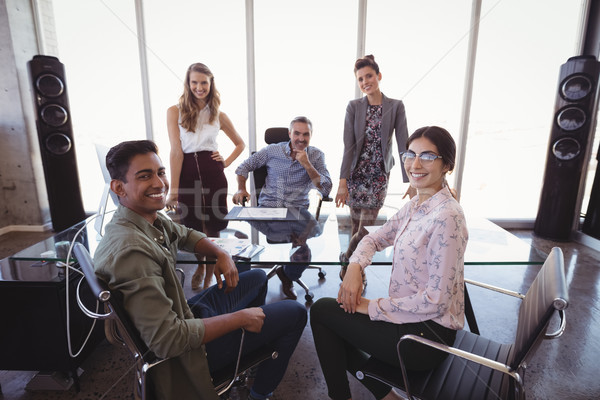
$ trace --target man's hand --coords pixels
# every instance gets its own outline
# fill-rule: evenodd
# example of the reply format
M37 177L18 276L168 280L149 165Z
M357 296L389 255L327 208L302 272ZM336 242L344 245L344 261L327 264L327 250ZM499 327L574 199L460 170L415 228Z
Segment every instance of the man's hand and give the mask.
M250 198L250 194L244 189L240 189L234 194L232 199L233 203L238 205L243 204L244 201L248 201Z
M223 289L223 281L221 276L222 274L227 284L225 291L225 293L231 292L237 285L239 281L239 276L238 271L232 259L228 253L222 252L217 258L214 271L215 277L217 281L217 285L219 289Z
M297 160L305 169L312 168L312 165L305 150L300 150L292 149L291 151L291 155L293 159Z
M238 312L243 314L245 321L242 327L247 331L257 333L261 331L264 323L265 317L263 310L259 307L255 307L253 308L249 308L238 311Z

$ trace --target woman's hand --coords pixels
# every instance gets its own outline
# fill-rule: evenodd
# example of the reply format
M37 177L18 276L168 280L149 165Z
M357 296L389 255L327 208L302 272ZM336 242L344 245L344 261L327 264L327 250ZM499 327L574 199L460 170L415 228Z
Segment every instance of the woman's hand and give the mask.
M408 195L409 199L412 199L417 193L416 189L411 185L410 184L402 199L405 199Z
M335 200L336 206L337 207L344 206L346 203L348 196L348 191L346 179L340 179L338 189Z
M221 162L223 163L224 167L226 167L228 166L225 159L222 157L218 151L213 151L211 155L211 158L216 161Z
M178 206L178 198L177 194L172 194L171 192L168 197L166 202L166 206L165 206L167 211L176 211Z
M349 313L353 313L358 312L362 302L361 298L363 290L363 284L362 273L360 265L356 263L350 263L347 268L347 270L337 296L337 301L344 310Z

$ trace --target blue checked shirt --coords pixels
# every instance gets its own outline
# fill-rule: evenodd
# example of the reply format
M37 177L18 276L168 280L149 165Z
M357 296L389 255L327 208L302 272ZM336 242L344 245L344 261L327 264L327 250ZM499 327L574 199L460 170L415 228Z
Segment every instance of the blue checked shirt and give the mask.
M236 174L247 178L249 173L263 166L267 167L267 178L258 200L259 205L265 207L309 207L308 193L313 188L318 189L323 196L328 196L332 187L332 182L325 163L324 154L321 150L311 146L307 147L308 159L319 174L321 189L316 188L305 169L298 161L291 159L290 141L269 145L252 155L235 170Z

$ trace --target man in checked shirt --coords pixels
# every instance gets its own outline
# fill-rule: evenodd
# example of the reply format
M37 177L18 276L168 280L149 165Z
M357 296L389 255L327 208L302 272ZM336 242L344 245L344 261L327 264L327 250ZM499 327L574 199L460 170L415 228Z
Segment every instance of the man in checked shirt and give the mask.
M245 200L251 199L246 187L246 183L249 172L264 166L267 168L267 177L258 199L259 207L293 207L308 208L309 204L308 192L314 187L325 197L329 195L332 187L332 182L325 162L324 153L318 149L309 145L312 134L312 123L308 118L300 116L293 119L290 124L289 133L290 141L272 144L253 154L236 169L238 185L238 190L233 197L234 204L240 204ZM293 281L299 278L306 267L296 266L279 267L276 272L282 282L283 292L289 297L296 300L297 296L293 288Z

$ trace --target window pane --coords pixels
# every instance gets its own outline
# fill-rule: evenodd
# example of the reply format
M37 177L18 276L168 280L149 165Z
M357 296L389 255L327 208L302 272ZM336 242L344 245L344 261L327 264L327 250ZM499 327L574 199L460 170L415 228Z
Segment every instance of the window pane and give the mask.
M248 143L246 64L245 2L240 0L236 1L201 1L193 0L170 2L159 0L145 0L144 4L145 24L147 35L150 92L154 138L160 149L163 163L169 168L169 146L166 118L167 108L178 103L179 98L183 92L183 85L187 69L191 64L200 62L208 66L215 78L215 85L221 95L221 111L227 114L236 129L246 143ZM218 137L219 152L226 158L234 148L233 144L222 131ZM243 153L225 172L229 185L229 191L235 188L235 167L248 153Z
M93 2L73 0L53 0L54 16L59 51L56 55L65 66L68 92L84 206L86 210L97 210L100 200L104 182L97 158L94 143L112 145L124 140L145 138L145 130L136 31L134 3L115 0L106 0L102 2Z
M451 1L440 0L421 2L400 2L393 0L368 1L366 54L373 54L380 67L382 75L381 90L386 96L403 100L406 110L409 134L423 126L437 125L446 128L457 141L463 92L471 4L471 0ZM395 154L396 165L391 173L390 187L387 193L403 193L408 186L402 182L399 159Z
M554 115L554 105L557 93L560 66L576 53L577 36L582 2L545 1L542 13L539 2L517 0L483 1L473 95L461 201L464 208L490 218L522 218L529 219L536 218L545 167L546 152Z
M346 105L354 96L354 81L353 66L356 56L356 32L358 5L356 1L338 0L332 1L310 0L299 2L286 2L274 0L255 1L256 79L257 105L257 148L265 147L264 132L268 127L287 126L295 116L304 115L313 121L313 136L310 143L325 152L327 165L334 182L333 196L336 190L343 149L342 138Z

